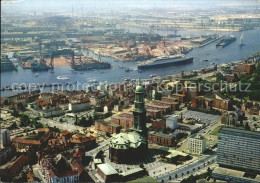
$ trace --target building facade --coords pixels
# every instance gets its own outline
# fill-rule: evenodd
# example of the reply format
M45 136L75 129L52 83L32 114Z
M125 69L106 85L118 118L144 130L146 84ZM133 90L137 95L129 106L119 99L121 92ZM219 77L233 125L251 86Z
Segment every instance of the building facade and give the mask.
M96 120L95 123L95 129L102 132L106 132L111 134L115 133L119 133L121 128L123 128L119 125L114 123L112 123L102 120Z
M188 148L191 154L195 154L199 155L203 153L206 149L206 139L203 137L199 135L193 134L195 135L190 136L188 139Z
M149 132L148 137L148 143L151 144L156 144L161 146L172 147L174 146L176 137L175 136L170 134L166 134L154 132Z
M178 128L178 116L176 115L172 115L166 119L166 127L167 127L171 129L173 129L173 130Z
M1 133L0 136L0 148L6 147L6 146L10 145L11 141L10 140L10 131L6 129L1 129L0 132Z
M217 162L220 166L242 170L252 172L260 172L260 132L243 130L239 129L224 127L219 131L218 140Z

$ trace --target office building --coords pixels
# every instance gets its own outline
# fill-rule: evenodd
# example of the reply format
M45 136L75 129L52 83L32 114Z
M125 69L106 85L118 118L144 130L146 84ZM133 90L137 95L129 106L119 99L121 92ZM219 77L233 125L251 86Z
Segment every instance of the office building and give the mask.
M4 148L5 147L11 143L10 138L10 131L6 129L0 129L1 134L0 135L0 148Z
M244 171L251 172L260 172L260 132L243 130L239 129L224 127L219 131L218 140L217 163L222 167L231 168Z
M200 135L195 134L191 136L188 139L188 148L191 154L195 154L199 155L203 153L206 149L206 139Z

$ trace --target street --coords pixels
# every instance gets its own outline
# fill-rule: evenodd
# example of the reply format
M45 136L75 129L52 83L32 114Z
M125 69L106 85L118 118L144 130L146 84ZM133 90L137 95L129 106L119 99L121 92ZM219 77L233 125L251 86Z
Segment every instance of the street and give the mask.
M195 172L199 171L204 168L207 167L215 162L217 156L215 152L214 154L203 158L193 163L187 165L177 170L173 171L161 176L156 177L156 179L160 182L162 182L162 179L164 182L168 182L170 177L171 177L171 181L174 180L176 180L186 175L188 175Z

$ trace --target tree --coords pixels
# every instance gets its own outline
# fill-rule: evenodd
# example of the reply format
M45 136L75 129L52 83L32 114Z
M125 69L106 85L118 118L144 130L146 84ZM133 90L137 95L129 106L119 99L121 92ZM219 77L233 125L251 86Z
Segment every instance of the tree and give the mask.
M81 126L85 126L84 127L88 126L88 122L85 117L82 117L79 122L80 127Z
M245 124L245 130L250 130L250 127L247 121Z
M234 74L234 78L233 78L232 82L238 82L239 80L238 75L236 74Z
M219 82L222 80L223 82L225 80L224 76L220 73L217 73L216 76L216 81Z
M90 125L89 126L93 125L93 118L90 116L88 119L88 121Z
M75 123L79 124L78 123L78 117L79 116L75 115Z
M21 116L20 115L19 113L15 108L12 113L12 116L17 117Z
M212 172L212 171L209 166L207 170L208 176L210 176Z
M13 123L12 124L8 129L10 130L15 129L17 128L17 124L15 122Z
M20 118L20 126L23 126L21 127L25 126L29 126L31 123L31 122L28 116L23 114L22 115Z
M161 100L162 96L162 94L158 92L155 92L154 98L157 100Z

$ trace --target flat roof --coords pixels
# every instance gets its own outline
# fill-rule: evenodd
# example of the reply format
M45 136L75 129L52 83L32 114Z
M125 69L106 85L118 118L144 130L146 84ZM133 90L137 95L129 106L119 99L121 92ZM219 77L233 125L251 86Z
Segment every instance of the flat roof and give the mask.
M108 122L103 120L95 120L98 122L103 124L107 126L120 127L122 127L120 125L113 123Z
M102 164L102 160L100 159L94 159L94 163L97 164Z
M106 175L111 175L118 174L118 172L108 163L104 163L106 164L100 164L96 166Z
M151 104L145 104L145 106L147 106L159 108L164 109L169 108L169 106L162 106Z
M152 102L158 102L159 103L166 104L170 105L174 103L172 102L167 102L159 100L155 100Z
M242 135L246 135L246 136L254 138L259 138L260 140L260 132L255 131L245 130L234 128L228 127L224 127L218 131L220 132L218 133L224 133L222 134L229 133L234 133L240 136Z
M219 174L228 176L237 177L242 179L251 180L258 182L260 182L260 175L258 175L253 179L254 178L244 177L245 173L245 172L237 170L231 169L220 167L216 167L212 173L215 174Z
M158 110L146 109L147 112L160 112L160 110Z
M170 134L165 134L158 132L152 132L148 133L150 134L162 137L167 138L171 138L176 137L174 135Z
M145 170L139 167L132 169L126 171L120 174L123 176L127 176L138 172L144 171L142 170Z

